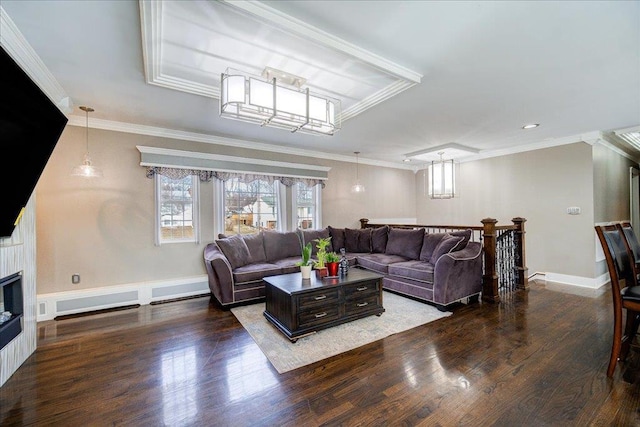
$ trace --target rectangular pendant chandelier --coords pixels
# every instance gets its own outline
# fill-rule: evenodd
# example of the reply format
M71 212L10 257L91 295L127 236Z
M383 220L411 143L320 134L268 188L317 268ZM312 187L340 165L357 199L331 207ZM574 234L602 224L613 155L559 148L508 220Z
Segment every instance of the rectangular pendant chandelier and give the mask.
M227 118L258 124L264 126L286 129L292 132L299 132L313 134L332 135L341 128L341 105L339 100L310 92L308 88L302 90L299 86L306 80L274 69L266 68L262 76L256 76L236 70L228 69L221 76L220 99L220 116Z
M447 199L455 197L455 167L454 160L441 160L437 161L433 161L429 168L430 181L429 182L429 196L433 199Z

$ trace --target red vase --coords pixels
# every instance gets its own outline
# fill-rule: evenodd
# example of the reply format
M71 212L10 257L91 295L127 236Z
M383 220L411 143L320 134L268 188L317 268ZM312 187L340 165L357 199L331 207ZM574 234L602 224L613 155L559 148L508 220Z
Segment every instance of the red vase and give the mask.
M338 276L339 263L337 262L330 262L326 263L328 271L328 275L331 276Z

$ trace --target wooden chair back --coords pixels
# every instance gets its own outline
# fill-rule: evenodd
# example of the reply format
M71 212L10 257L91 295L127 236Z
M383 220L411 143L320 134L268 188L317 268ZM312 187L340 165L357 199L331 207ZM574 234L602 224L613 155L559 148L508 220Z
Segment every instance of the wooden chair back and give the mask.
M638 280L640 277L640 243L632 227L630 222L626 221L620 223L619 226L620 226L626 241L627 250L632 261L632 266L636 279L636 284L640 284Z
M624 234L619 224L611 224L609 225L599 225L595 226L596 232L604 252L611 280L614 301L620 298L620 290L625 287L635 285L634 272L625 241Z

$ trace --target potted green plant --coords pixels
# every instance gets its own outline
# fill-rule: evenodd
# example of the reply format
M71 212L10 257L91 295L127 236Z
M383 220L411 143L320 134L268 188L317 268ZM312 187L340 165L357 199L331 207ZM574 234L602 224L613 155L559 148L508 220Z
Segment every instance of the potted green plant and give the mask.
M328 273L326 265L326 260L327 248L330 243L331 237L322 238L314 239L314 242L316 242L316 248L318 249L316 255L316 260L314 263L314 267L316 271L317 276L322 277L326 276Z
M309 279L313 265L313 261L311 260L312 246L311 242L309 242L304 246L302 248L302 257L301 261L297 262L296 265L300 267L301 272L302 276L302 279Z
M329 252L325 254L325 261L328 271L328 276L337 276L339 267L340 257L336 252Z

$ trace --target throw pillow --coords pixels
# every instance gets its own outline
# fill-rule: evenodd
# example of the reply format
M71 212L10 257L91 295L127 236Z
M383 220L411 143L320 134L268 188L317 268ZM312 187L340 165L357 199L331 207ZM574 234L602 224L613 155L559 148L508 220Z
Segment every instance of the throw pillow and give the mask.
M263 234L265 254L268 262L272 262L286 258L300 256L302 250L298 233L294 232L265 231Z
M463 237L457 237L447 233L442 239L434 250L430 260L431 264L435 264L439 257L447 253L453 252L460 249L460 247L463 241Z
M448 233L450 234L450 235L463 238L463 240L460 244L460 246L455 250L461 250L465 248L470 240L472 234L472 230L470 229L465 229L467 230L462 230Z
M385 226L372 229L372 252L377 253L384 253L387 245L388 237L389 226L385 225Z
M357 253L368 253L372 252L372 233L370 228L364 229L353 229L345 228L345 248L346 252Z
M331 236L331 244L333 251L338 252L343 248L345 248L345 232L343 228L336 228L329 226L327 227Z
M312 254L313 256L317 255L318 250L316 246L317 242L313 241L317 239L331 237L329 230L326 227L325 229L315 230L303 230L299 229L298 232L301 237L303 247L308 242L312 242ZM333 246L331 240L329 245L326 249L327 252L333 252Z
M391 255L398 255L410 259L415 260L419 259L425 233L424 228L412 229L390 228L387 244L385 249L385 253Z
M229 262L233 270L234 269L249 264L251 260L251 255L247 245L241 235L235 235L225 238L216 240L216 243L223 253Z
M263 236L263 232L259 232L259 233L247 235L243 235L244 240L248 248L251 255L251 263L266 262L266 257L264 247Z
M425 233L422 247L419 260L429 262L431 261L432 254L446 233Z

